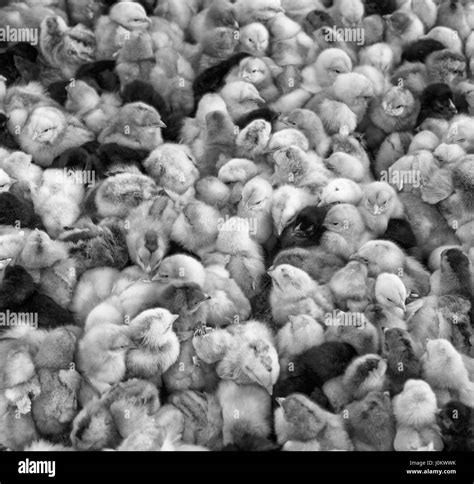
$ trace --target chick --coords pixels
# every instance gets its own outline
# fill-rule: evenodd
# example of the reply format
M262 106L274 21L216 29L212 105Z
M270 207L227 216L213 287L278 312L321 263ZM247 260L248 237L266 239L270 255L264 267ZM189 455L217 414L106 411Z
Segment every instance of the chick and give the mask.
M284 12L280 0L258 0L254 1L246 0L238 0L235 4L236 15L239 25L244 26L253 22L260 22L265 23L270 20L278 14Z
M316 151L317 154L321 156L326 156L330 143L330 139L326 134L322 123L318 116L313 112L306 109L296 109L283 119L282 122L287 125L295 128L301 131L306 137L309 142L309 149Z
M437 410L436 397L433 391L425 381L421 380L410 379L405 383L403 391L393 399L393 409L397 424L397 431L394 443L394 449L397 451L408 451L418 450L432 443L435 450L439 451L443 449L443 445L439 431L436 422L436 414Z
M269 438L271 430L271 399L268 393L263 389L256 385L239 385L232 381L222 381L217 391L217 397L222 409L223 419L223 441L224 445L231 444L238 446L246 438L248 439ZM235 419L235 414L240 417Z
M198 165L199 171L202 176L211 176L216 175L218 170L230 159L233 157L234 150L235 126L230 116L227 112L221 111L214 111L206 115L206 136L203 156L199 161Z
M41 31L39 44L43 55L47 63L51 66L59 70L62 79L68 79L75 75L76 71L81 65L94 60L94 55L96 47L96 40L92 31L80 24L73 27L69 28L64 20L59 16L49 16L42 20L40 27Z
M157 309L151 309L143 312L130 321L129 326L130 330L129 333L131 341L135 343L138 347L127 352L126 358L127 376L132 377L150 379L154 379L166 371L176 360L179 354L179 341L172 329L173 322L180 316L172 315L168 310L159 308Z
M229 262L225 265L231 276L241 288L248 299L252 298L259 293L261 282L261 277L265 271L261 249L258 243L251 238L251 232L255 231L253 224L246 218L232 217L220 224L219 230L216 242L216 249L221 252L230 256Z
M369 301L368 275L368 271L367 267L357 261L351 261L343 268L336 272L329 282L329 287L334 298L336 307L342 310L346 310L354 312L363 312Z
M168 192L172 192L178 195L183 195L193 186L199 175L199 172L189 149L180 145L172 143L165 143L152 151L143 163L147 172L156 182Z
M77 361L78 368L84 376L88 379L95 389L101 393L107 390L109 386L122 380L126 373L126 353L132 347L132 343L124 328L110 324L104 324L90 329L81 339L78 344Z
M179 215L173 225L171 235L172 240L173 240L192 252L197 253L213 246L217 238L220 218L220 212L211 206L199 201L195 201L188 204Z
M318 200L317 196L313 195L303 188L295 187L291 185L284 185L273 191L272 208L272 216L275 227L276 227L277 235L281 235L284 229L295 216L305 207L316 204Z
M117 143L121 145L136 149L144 149L150 151L163 143L161 129L167 126L162 122L160 114L153 107L141 102L133 102L126 104L120 108L116 118L112 119L109 125L103 129L98 137L99 142L104 143Z
M65 107L68 111L72 112L83 121L87 128L96 134L101 132L112 118L117 114L120 101L115 97L111 95L101 97L92 86L81 80L76 80L66 86L67 96Z
M248 53L256 57L260 57L265 56L269 47L270 35L266 27L262 23L254 22L246 25L240 28L240 50Z
M200 11L191 21L189 27L190 33L195 41L199 41L203 34L204 33L218 27L225 27L238 29L238 24L236 18L234 5L227 1L220 2L218 1L212 1L208 7Z
M387 272L398 275L403 282L407 290L418 295L423 296L429 292L429 273L419 262L404 253L395 243L383 240L373 240L367 242L358 249L351 258L368 264L369 276L377 276L383 272Z
M386 354L387 362L387 377L389 380L389 386L392 394L397 394L401 392L406 381L410 379L419 379L421 375L421 366L419 358L416 352L416 348L415 343L408 332L399 328L384 329L384 350Z
M423 92L421 100L421 109L417 121L417 125L419 125L427 118L434 117L432 118L450 119L458 112L454 103L454 95L451 89L448 85L440 83L428 85Z
M335 254L347 259L369 240L374 237L367 230L362 216L359 210L352 205L346 204L340 204L333 206L328 212L324 224L326 230L321 239L321 244L327 251Z
M434 52L427 57L426 62L427 72L428 78L431 83L445 83L451 87L455 86L466 77L466 59L462 54L448 49Z
M296 267L286 264L281 264L268 272L272 280L272 288L269 299L272 312L272 318L275 324L279 326L285 325L290 315L296 316L302 314L306 314L319 321L323 320L324 314L332 309L332 304L330 292L326 288L322 288L304 271Z
M458 32L461 39L466 39L471 32L472 28L469 24L466 8L462 1L454 0L444 0L440 4L436 21L436 25L448 27Z
M347 368L344 373L342 380L345 390L350 397L350 401L355 399L359 400L364 398L370 391L381 391L385 383L385 374L387 367L386 361L376 354L366 354L355 359Z
M147 201L159 193L155 182L149 177L141 174L129 173L120 173L106 179L97 189L95 193L94 201L97 208L97 213L102 217L126 217L131 210L139 206L142 202Z
M386 76L391 73L395 64L395 54L388 44L381 42L369 46L363 49L360 53L360 60L362 65L366 65L374 67L380 71Z
M292 358L304 352L314 346L318 346L324 342L324 328L311 317L304 314L295 316L290 315L286 324L280 328L276 336L277 346L280 362L280 374L290 370Z
M233 183L238 182L245 183L259 174L260 171L258 166L253 161L243 158L234 158L229 161L219 169L218 178L225 183Z
M58 109L54 107L38 107L32 111L26 123L19 136L19 143L23 151L33 156L34 162L41 166L46 167L51 165L54 158L68 148L76 147L93 139L93 134L73 116L67 116Z
M307 442L308 441L317 441L320 445L321 450L353 450L353 445L344 427L342 416L330 413L322 408L307 397L298 393L294 393L285 398L279 398L277 401L281 408L275 412L275 421L276 425L281 431L277 433L277 438L280 443L290 440Z
M402 202L399 200L395 191L387 182L374 182L365 186L363 190L363 196L359 208L366 225L371 231L377 235L383 234L387 228L389 219L394 218L403 218L404 214L404 208Z
M64 327L49 332L43 340L35 357L35 364L42 393L32 402L32 415L36 426L42 435L58 435L65 431L77 413L77 395L81 381L81 376L74 368L73 360L78 331L72 328Z
M244 115L256 109L265 103L265 101L260 95L256 87L249 83L244 81L234 81L225 85L220 92L220 94L225 102L229 113L233 120L235 121Z
M108 14L100 17L95 26L95 33L98 46L96 56L97 60L106 59L111 59L118 49L123 39L130 35L130 32L147 30L150 24L150 19L147 17L145 9L139 3L128 1L124 1L113 5Z
M200 42L200 50L201 54L199 59L199 63L197 67L197 72L201 73L207 69L216 65L227 59L234 53L236 48L238 45L238 36L234 28L224 27L216 27L203 33Z
M391 403L389 396L380 392L370 392L361 400L357 400L346 406L345 411L349 417L346 422L346 427L354 445L356 451L393 451L393 441L395 437L395 420L392 412Z
M426 351L421 360L422 364L422 376L433 388L442 389L446 389L457 393L460 402L472 407L474 400L474 390L473 383L470 382L468 372L461 356L447 339L434 339L427 342L426 347Z
M239 132L236 138L236 147L238 155L250 159L256 159L256 162L261 157L267 147L270 140L272 128L270 123L262 119L256 119L251 122Z
M265 244L273 233L273 221L271 215L271 206L273 190L270 184L263 178L258 176L253 178L244 185L240 201L237 208L237 216L248 219L256 224L256 233L251 234L254 239L261 245Z
M323 207L337 203L344 203L357 206L361 201L363 196L363 192L358 183L357 183L352 180L344 178L336 178L329 181L327 185L323 187L318 205L319 206Z
M385 41L390 44L395 51L397 56L401 56L401 52L404 47L414 41L419 39L424 33L424 26L422 22L414 12L402 10L400 9L388 15L383 16L386 22Z
M440 428L444 444L445 451L468 451L473 449L472 432L473 424L472 409L458 401L450 401L444 405L437 417L438 424Z

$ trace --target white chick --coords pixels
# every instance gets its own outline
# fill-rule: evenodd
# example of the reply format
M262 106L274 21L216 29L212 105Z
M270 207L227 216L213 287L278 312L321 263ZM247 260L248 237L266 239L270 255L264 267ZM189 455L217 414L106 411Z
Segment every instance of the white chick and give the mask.
M232 277L237 283L245 294L247 298L251 299L260 292L261 282L261 277L265 271L264 263L260 245L251 238L251 232L255 234L255 227L247 218L233 217L220 224L216 245L216 249L221 252L230 256L229 262L226 267Z
M327 185L323 187L318 205L322 207L336 203L345 203L357 206L360 202L363 196L363 192L359 184L350 179L342 178L336 178L329 181Z
M137 347L129 350L126 355L127 376L148 379L154 379L166 371L177 359L179 355L179 340L172 328L173 322L180 316L171 314L167 309L161 308L145 310L129 322L129 336L131 340Z
M257 88L251 83L243 81L235 81L227 84L220 90L220 95L225 102L229 113L233 120L235 121L244 115L258 108L265 103L265 100L261 97Z
M271 213L273 189L270 183L261 177L257 176L246 183L242 191L241 199L237 208L237 216L244 218L249 219L250 223L253 223L256 229L251 235L254 240L263 245L273 235L273 222Z
M266 53L269 47L270 35L266 27L262 23L254 22L243 26L240 30L240 50L248 53L254 56L259 57L266 55Z

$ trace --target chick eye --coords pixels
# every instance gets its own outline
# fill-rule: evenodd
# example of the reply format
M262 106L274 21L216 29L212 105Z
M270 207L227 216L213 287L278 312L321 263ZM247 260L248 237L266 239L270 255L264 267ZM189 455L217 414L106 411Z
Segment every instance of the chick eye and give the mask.
M257 69L253 69L252 72L252 73L256 73L259 71Z
M253 39L249 38L248 37L248 41L252 43L254 42Z
M332 225L334 226L338 226L339 224L339 222L333 222Z
M340 190L339 189L338 187L335 187L335 190L336 192Z

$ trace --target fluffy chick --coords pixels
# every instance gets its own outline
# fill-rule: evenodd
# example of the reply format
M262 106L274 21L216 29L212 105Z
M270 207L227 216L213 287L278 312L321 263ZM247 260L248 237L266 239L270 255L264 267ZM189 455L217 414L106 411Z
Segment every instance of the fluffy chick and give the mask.
M126 353L132 347L132 343L124 328L116 325L108 324L104 324L91 328L78 343L77 362L78 368L81 372L99 392L103 392L108 389L110 385L119 382L124 378L126 371Z
M366 242L373 237L367 230L362 216L359 210L352 205L346 204L339 204L332 207L328 212L323 226L328 230L323 235L321 239L322 247L328 251L347 259L359 249Z
M147 310L141 313L130 321L129 326L129 334L131 341L138 347L129 350L126 355L126 360L127 376L148 379L154 379L166 371L176 360L179 354L179 341L172 329L173 322L180 316L171 314L168 310L160 308Z
M228 112L234 121L240 118L246 114L258 108L266 102L260 95L257 89L254 85L244 81L234 81L225 85L220 92L221 97L223 98L226 104Z
M279 326L286 324L290 315L296 316L302 314L306 314L317 320L322 321L324 318L324 314L332 309L331 296L329 292L324 288L320 288L316 282L304 271L288 264L282 264L269 271L269 274L272 279L272 290L270 294L270 304L274 323Z
M330 180L327 185L323 187L318 205L322 207L338 203L344 203L358 206L361 200L362 200L363 192L359 184L352 180L344 178L335 178L337 179Z

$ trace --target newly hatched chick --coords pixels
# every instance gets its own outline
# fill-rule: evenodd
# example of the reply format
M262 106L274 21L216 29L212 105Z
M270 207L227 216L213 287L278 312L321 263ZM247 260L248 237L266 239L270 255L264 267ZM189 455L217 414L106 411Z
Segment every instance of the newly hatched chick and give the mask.
M95 26L95 33L98 46L96 56L97 60L106 59L111 59L119 48L122 41L134 31L143 31L147 30L150 24L150 19L147 17L145 9L139 3L130 1L123 1L113 5L108 14L100 17Z
M262 23L254 22L241 27L239 32L240 36L240 50L241 50L257 57L265 56L269 46L270 39L270 35L266 27Z
M129 334L131 341L137 345L137 348L130 349L126 355L127 376L154 380L167 370L176 360L179 354L179 341L172 329L173 322L180 316L171 314L168 310L160 308L147 310L141 313L130 321L128 325L130 329Z
M397 196L395 189L388 182L373 182L363 187L363 196L359 208L367 228L377 235L381 235L386 231L389 219L394 218L403 218L404 214L404 209L403 205Z
M82 337L78 344L77 361L78 368L84 376L86 376L95 389L101 393L107 390L109 386L122 380L126 373L126 353L132 346L132 342L127 334L126 329L117 325L109 324L103 324L92 328Z
M32 155L34 162L41 166L46 167L51 165L55 157L67 149L78 146L93 139L93 134L77 119L70 115L66 115L56 107L38 107L32 111L19 135L19 143L23 151Z
M443 26L451 28L458 33L461 39L466 39L472 30L472 26L469 23L467 15L466 6L464 6L463 2L458 0L443 0L440 5L438 11L436 22L437 26Z
M235 4L236 15L238 23L243 26L253 22L260 22L265 23L271 19L279 13L284 12L280 0L238 0Z
M421 374L421 365L418 357L415 351L415 343L407 331L400 328L391 328L384 331L384 350L386 354L387 362L387 369L386 373L389 381L389 387L392 394L397 394L401 392L406 381L410 379L419 379Z
M93 87L81 80L75 80L66 86L67 95L67 100L65 104L65 108L79 117L90 130L96 134L100 133L108 123L109 120L117 114L120 103L119 99L111 95L101 97Z
M353 256L352 258L368 264L369 272L369 276L373 277L385 272L399 275L407 290L412 292L421 296L426 295L429 291L429 273L420 263L413 258L405 254L402 249L392 242L383 240L374 240L365 243Z
M175 193L176 195L183 195L192 187L199 176L199 172L189 149L183 145L171 143L166 143L154 149L144 161L143 165L147 172L156 182L160 186L164 188L167 192Z
M327 214L325 219L324 226L327 230L323 235L321 239L321 244L327 251L335 254L347 259L369 240L374 237L367 230L362 216L359 210L351 204L337 204L330 209Z
M330 139L325 132L322 122L319 118L313 111L306 109L295 109L286 116L281 121L290 127L300 130L306 137L309 142L309 149L316 151L318 155L322 156L326 155L330 145Z
M188 250L195 253L210 247L215 243L218 233L218 226L221 219L219 211L213 207L205 203L199 201L195 201L188 204L179 215L172 227L171 238Z
M167 127L162 121L160 115L156 109L142 102L134 102L126 104L119 109L117 116L110 120L109 125L103 129L98 137L99 143L115 143L135 149L142 149L150 151L163 143L161 128Z
M225 85L220 92L221 97L225 102L229 113L233 120L235 121L244 115L256 109L265 103L265 101L260 95L257 88L251 83L243 81L234 81Z
M237 208L237 216L251 220L255 225L256 231L250 235L260 244L264 245L273 234L273 221L271 215L271 206L273 190L271 184L262 177L257 176L253 178L244 185L240 201Z
M327 185L323 187L318 205L322 207L338 203L344 203L358 206L361 200L362 200L363 192L359 184L352 180L344 178L336 178L329 181Z
M457 113L457 109L454 103L454 95L451 89L447 84L439 83L435 83L427 86L422 93L420 112L417 121L417 125L419 125L427 118L433 118L450 119Z
M348 405L343 412L343 416L347 415L345 422L346 428L353 443L356 451L393 451L393 441L395 437L395 420L392 411L390 397L383 393L375 391L369 393L361 400L355 401Z
M32 401L32 415L36 426L42 435L58 435L65 431L77 413L77 395L81 381L81 376L74 368L73 360L78 332L76 328L64 327L49 332L44 338L35 357L35 364L42 393Z
M302 314L306 314L317 320L322 321L326 312L330 311L332 308L330 292L326 288L322 288L303 270L288 264L281 264L268 272L272 280L272 288L269 299L272 312L272 318L275 324L279 326L286 324L290 315L296 316Z
M399 58L400 58L403 47L420 38L424 33L424 26L422 22L415 13L400 9L389 15L385 15L384 19L386 22L385 41L390 44Z
M275 423L277 430L277 438L280 444L290 440L306 442L311 441L317 441L320 445L321 450L344 450L348 451L353 450L353 445L345 429L342 417L331 413L325 410L304 395L294 393L285 398L278 398L277 401L281 408L277 409L275 413Z
M324 342L324 329L316 320L309 316L304 314L296 315L288 315L288 322L280 328L276 336L276 340L280 363L280 374L289 371L292 367L290 366L292 358L304 352L314 346L318 346Z
M394 53L388 44L384 43L376 43L361 50L360 55L360 61L361 65L366 65L374 67L385 75L390 74L395 64Z
M159 191L153 179L145 175L132 173L120 173L109 177L103 182L102 182L95 192L94 202L97 209L97 213L102 217L126 217L132 209L136 208L143 202L151 199L160 192Z
M465 366L461 355L447 339L434 339L427 342L426 347L426 351L421 360L422 364L422 376L434 389L445 389L456 392L459 397L459 401L471 407L474 407L474 384L470 382L468 372Z
M448 451L472 451L474 442L473 441L473 409L457 401L450 401L444 405L437 417L438 424L440 428L444 444L444 450Z
M235 158L228 161L225 165L221 167L218 173L218 178L225 183L233 183L238 182L245 183L259 174L259 168L253 161L243 158Z
M410 379L405 383L403 392L394 397L393 402L393 409L397 424L397 431L394 443L394 449L397 451L412 451L424 448L429 444L433 444L434 450L439 451L443 449L443 445L439 430L436 421L437 406L436 397L432 389L425 381L421 380Z
M350 261L345 267L336 272L329 282L329 287L334 298L336 307L344 311L359 312L363 312L369 302L370 295L369 291L368 268L363 264L357 261Z
M466 78L466 59L462 54L449 49L438 51L436 51L429 55L426 60L427 75L430 83L445 83L451 87L455 87L460 82Z
M367 354L354 359L346 369L342 378L343 387L347 393L349 402L355 399L362 400L370 391L382 391L385 383L385 375L387 367L386 361L376 354Z
M261 286L261 277L265 270L261 248L258 243L251 238L251 231L255 230L247 218L233 217L220 224L219 230L216 242L216 249L224 254L228 254L230 258L226 266L231 276L239 285L248 299L252 298L258 294Z
M223 423L223 445L233 444L237 446L244 440L255 439L265 439L269 438L271 430L271 397L264 389L256 385L239 385L232 381L224 381L221 382L217 391L217 397L222 409ZM235 419L236 414L239 418Z
M197 67L197 72L201 73L207 69L216 65L227 59L234 53L238 43L238 36L234 28L224 27L217 27L203 33L200 42L200 50L201 54L199 59L199 63Z
M271 123L262 119L255 119L243 128L238 134L236 138L236 148L238 156L257 161L262 156L270 141L272 127Z
M281 73L281 69L273 63L271 59L267 57L262 58L254 57L247 57L240 62L238 71L237 78L253 84L258 89L259 93L267 103L275 100L279 95L279 91L272 79Z
M282 249L294 247L309 247L318 245L321 237L325 230L323 225L328 209L325 207L321 208L319 207L309 206L300 211L293 219L291 223L285 228L280 237L280 245Z

